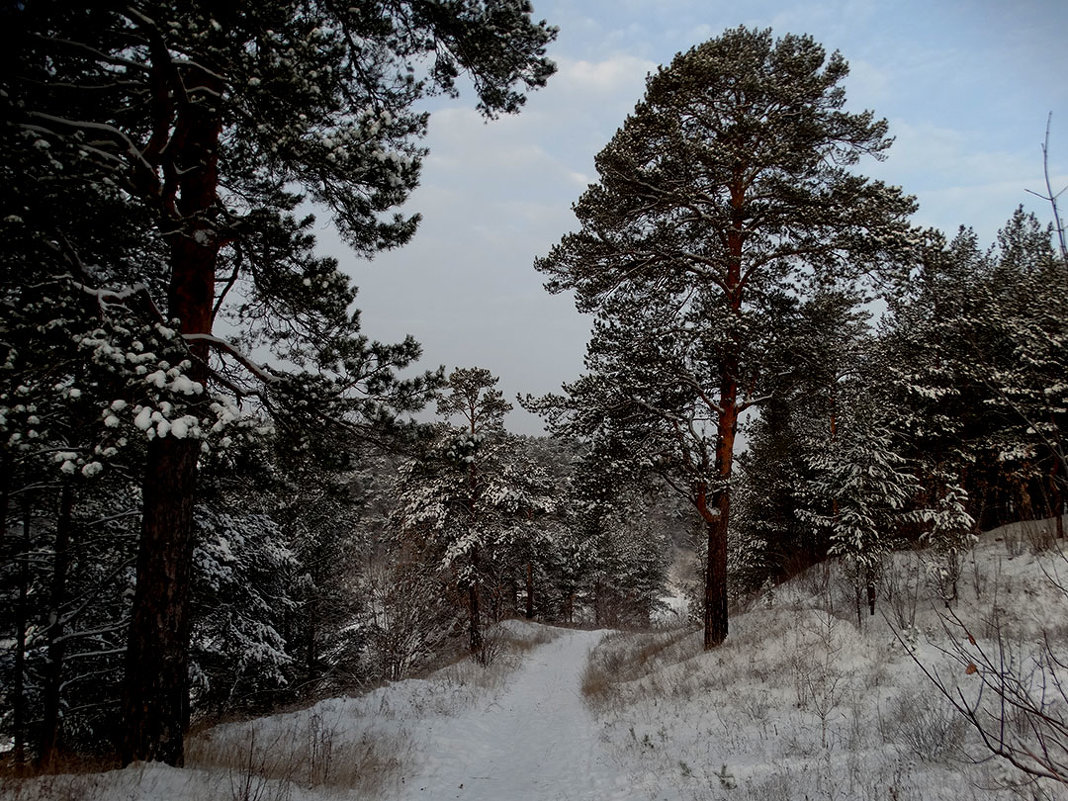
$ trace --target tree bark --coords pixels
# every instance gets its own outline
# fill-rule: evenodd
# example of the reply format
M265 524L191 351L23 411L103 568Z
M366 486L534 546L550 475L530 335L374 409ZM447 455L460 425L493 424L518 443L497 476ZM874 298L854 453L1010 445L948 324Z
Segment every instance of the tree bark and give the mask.
M188 654L190 634L189 603L193 545L193 519L200 442L166 436L150 440L143 484L143 516L137 567L137 583L127 648L123 704L124 735L120 751L124 765L136 760L159 760L178 767L184 763L183 739L189 716L188 685ZM175 177L173 195L162 199L175 217L169 237L171 273L168 297L169 317L178 320L182 334L211 334L214 309L215 271L222 238L211 222L211 212L217 201L219 140L222 118L209 101L199 100L183 107L168 147L175 152L168 154ZM190 348L194 363L188 377L206 385L209 375L207 342L195 342ZM184 78L188 89L204 86L219 96L223 88L216 77L193 73Z
M63 610L66 599L66 581L70 558L71 527L73 523L74 491L69 481L63 483L56 529L54 561L51 592L47 653L48 657L47 672L43 696L43 719L37 763L42 766L50 766L54 760L59 740L61 692L65 648Z
M1059 477L1060 467L1060 459L1055 456L1049 475L1050 494L1051 500L1050 504L1055 523L1056 539L1064 539L1064 523L1063 518L1064 500Z
M148 466L143 488L144 512L137 568L137 582L126 656L126 673L123 702L124 740L120 751L124 765L136 760L159 760L178 767L184 763L183 737L188 723L188 648L190 636L189 595L192 567L193 535L192 521L199 442L168 437L154 439L148 447Z
M28 494L23 496L22 509L22 541L19 556L20 561L19 574L19 589L15 612L16 641L14 659L14 670L12 694L13 698L13 757L16 774L20 776L26 765L27 709L25 693L25 657L28 620L29 558L31 544L30 501Z
M479 557L477 548L473 548L471 555L471 566L472 574L468 586L469 622L469 651L480 663L485 661L484 639L481 631L480 608L480 592L478 575L479 571Z
M715 474L718 485L714 489L714 509L708 508L707 487L703 483L698 489L698 509L706 523L708 547L704 605L704 646L706 650L722 644L728 633L727 560L730 502L730 483L733 467L733 454L738 415L738 379L741 344L732 338L726 345L726 352L721 364L715 457ZM731 188L732 224L726 236L728 253L727 268L722 289L731 314L737 316L741 315L743 286L742 268L745 222L745 185L741 171L736 172Z
M876 596L876 580L874 572L871 568L867 568L866 571L867 600L870 616L875 616Z
M727 554L727 530L729 515L729 493L724 489L718 493L714 508L702 501L707 539L707 552L703 612L704 636L704 646L706 650L722 644L728 633Z
M531 620L534 618L534 580L533 563L528 561L526 568L526 608L525 613L526 619Z

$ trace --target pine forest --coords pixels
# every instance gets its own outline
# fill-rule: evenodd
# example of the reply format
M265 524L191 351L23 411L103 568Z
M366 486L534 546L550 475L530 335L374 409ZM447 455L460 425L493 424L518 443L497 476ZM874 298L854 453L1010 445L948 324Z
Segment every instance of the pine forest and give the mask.
M540 333L520 314L491 332L489 308L518 309L519 284L482 285L444 252L426 270L450 275L451 292L487 306L485 340L498 342L499 361L428 362L438 342L378 333L353 264L383 271L434 227L436 142L470 114L471 130L550 125L541 96L580 77L610 81L570 52L566 6L523 0L8 2L0 9L0 799L1055 799L1068 797L1068 246L1059 204L1067 182L1052 138L1068 122L1051 112L1033 125L1032 163L989 242L966 218L931 225L922 195L889 179L897 127L867 106L872 66L791 28L731 25L726 13L706 13L702 35L645 74L596 144L582 147L590 172L566 187L563 227L528 251L521 210L513 229L491 232L568 307L583 365L555 389L510 379L538 366L508 347ZM569 138L567 120L542 129L541 137Z

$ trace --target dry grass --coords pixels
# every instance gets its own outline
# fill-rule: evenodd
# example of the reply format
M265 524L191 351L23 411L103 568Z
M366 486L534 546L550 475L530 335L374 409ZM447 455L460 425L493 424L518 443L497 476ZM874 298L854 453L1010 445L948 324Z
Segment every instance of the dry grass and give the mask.
M615 633L607 635L591 653L582 677L582 692L588 703L595 708L601 708L617 700L621 685L657 675L667 665L681 664L700 653L700 645L691 628L636 634Z
M257 724L210 730L190 739L187 745L187 766L225 772L229 780L230 798L234 801L288 801L295 787L335 791L339 794L355 792L360 796L375 794L400 766L398 755L403 752L401 744L389 738L364 734L355 740L342 734L340 720L330 723L319 713L296 717L290 725L269 731Z
M48 799L52 801L110 801L113 789L100 775L93 772L77 773L39 774L33 776L25 776L18 778L5 774L0 782L0 798L8 799L12 801Z
M9 752L0 758L0 798L17 800L23 798L46 798L56 801L87 801L104 800L108 793L98 774L121 767L117 756L98 756L60 752L46 765L29 764L16 767Z

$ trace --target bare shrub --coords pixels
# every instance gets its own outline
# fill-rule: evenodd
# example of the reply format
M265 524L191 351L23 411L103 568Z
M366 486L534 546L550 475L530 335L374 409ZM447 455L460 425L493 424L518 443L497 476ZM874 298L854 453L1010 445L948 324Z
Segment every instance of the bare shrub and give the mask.
M794 679L799 708L812 710L820 721L821 746L826 749L831 721L836 717L847 686L844 673L839 669L839 659L842 648L837 631L839 620L833 614L817 613L815 618L802 619L798 631Z
M924 568L921 559L915 554L911 553L906 557L889 560L884 571L882 588L885 601L890 610L891 620L896 627L903 630L915 627L916 616L923 584Z
M1063 645L1044 634L1038 642L1024 643L1010 636L1010 627L996 604L993 613L982 622L982 634L952 612L944 612L942 622L947 644L937 647L952 665L950 673L912 657L941 695L978 734L982 745L989 753L1006 761L1033 779L1048 780L1064 789L1068 784L1068 663L1064 655Z
M967 723L947 701L932 703L930 698L923 697L916 691L903 691L892 701L886 718L880 721L884 739L905 746L915 755L926 761L939 759L953 754L961 748L968 728Z
M1052 521L1042 520L1033 520L1020 523L1024 537L1032 554L1037 554L1053 550L1056 544L1056 537Z
M65 773L29 775L16 778L5 771L0 782L0 797L11 798L15 801L22 799L48 799L48 801L111 801L113 790L100 775L78 773L70 774Z
M970 561L972 581L976 601L981 600L983 595L986 590L989 579L975 555L974 548L970 555ZM997 566L1000 571L1000 558Z
M240 763L227 765L231 801L289 801L292 794L292 775L284 770L280 764L273 761L270 747L256 747L256 731L254 727L250 732L244 758Z
M832 575L832 567L829 559L809 567L802 573L800 579L801 585L811 596L819 598L830 598L830 590Z
M1002 538L1004 542L1006 550L1010 559L1020 556L1024 553L1025 545L1017 526L1014 525L1004 526Z

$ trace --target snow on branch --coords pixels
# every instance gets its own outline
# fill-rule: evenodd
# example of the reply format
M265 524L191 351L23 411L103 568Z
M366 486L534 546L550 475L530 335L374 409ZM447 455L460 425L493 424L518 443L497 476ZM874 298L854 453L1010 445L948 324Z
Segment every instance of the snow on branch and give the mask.
M232 343L211 334L195 333L182 334L183 339L188 343L197 342L203 342L228 355L247 369L265 383L273 383L278 379L261 366L256 364L238 350Z
M124 147L126 152L131 158L135 164L156 179L155 167L145 158L141 150L126 134L116 127L107 124L82 120L74 120L38 111L29 111L27 117L60 126L85 131L95 131L106 135Z

